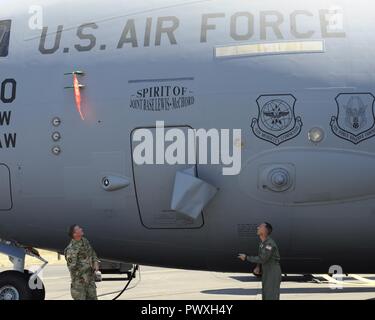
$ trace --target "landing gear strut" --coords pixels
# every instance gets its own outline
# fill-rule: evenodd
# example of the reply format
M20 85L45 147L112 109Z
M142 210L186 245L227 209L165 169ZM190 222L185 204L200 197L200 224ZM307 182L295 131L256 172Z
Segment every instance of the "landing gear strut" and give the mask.
M0 240L0 253L7 254L13 265L13 270L8 270L0 273L0 300L45 300L45 288L41 280L38 275L49 262L43 259L35 249L23 247L13 242ZM43 262L43 264L35 273L25 270L25 256L27 255L31 256Z

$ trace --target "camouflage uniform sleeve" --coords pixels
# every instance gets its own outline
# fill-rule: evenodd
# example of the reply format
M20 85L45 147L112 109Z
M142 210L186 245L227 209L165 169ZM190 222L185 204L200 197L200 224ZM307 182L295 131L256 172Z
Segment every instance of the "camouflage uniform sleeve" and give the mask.
M247 261L258 264L265 264L271 257L273 252L273 248L271 245L267 244L264 249L261 249L258 256L247 256Z
M79 270L78 261L78 250L74 248L67 248L65 251L65 257L69 271L73 273L77 272Z
M100 262L100 260L99 260L95 251L91 246L92 256L92 261L93 263L98 262Z
M95 251L87 239L85 239L86 242L90 252L91 260L93 264L96 262L100 262L100 260L99 260Z

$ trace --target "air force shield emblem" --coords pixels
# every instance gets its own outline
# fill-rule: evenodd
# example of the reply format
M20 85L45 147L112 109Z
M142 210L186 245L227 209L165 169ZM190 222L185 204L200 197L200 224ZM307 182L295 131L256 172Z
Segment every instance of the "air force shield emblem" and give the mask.
M338 137L351 142L354 144L358 144L363 141L375 136L375 120L374 109L375 97L370 93L359 93L355 94L340 94L336 97L337 111L337 115L332 117L330 125L333 132Z
M261 139L277 145L292 139L297 136L298 136L301 131L303 123L302 122L301 117L296 117L294 110L297 99L292 95L262 95L257 99L258 109L258 118L253 118L251 126L254 134Z

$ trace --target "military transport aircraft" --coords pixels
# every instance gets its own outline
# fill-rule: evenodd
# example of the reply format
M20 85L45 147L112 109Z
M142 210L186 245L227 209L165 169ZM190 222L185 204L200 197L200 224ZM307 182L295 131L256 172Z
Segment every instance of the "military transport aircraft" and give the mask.
M256 225L264 221L271 222L281 252L283 273L328 273L332 266L340 266L345 273L373 273L375 269L375 86L375 26L373 1L322 0L312 1L290 0L138 0L2 0L0 15L0 251L12 258L14 269L0 273L0 287L7 291L7 298L41 298L44 293L25 289L30 276L24 273L25 254L33 254L32 246L62 253L68 242L67 228L74 223L81 224L102 261L228 272L248 272L250 267L237 259L237 252L257 253ZM205 150L212 151L206 162L196 160ZM186 149L176 146L187 137L193 137ZM173 152L160 152L169 145ZM233 139L223 139L228 131ZM230 154L222 152L229 145Z

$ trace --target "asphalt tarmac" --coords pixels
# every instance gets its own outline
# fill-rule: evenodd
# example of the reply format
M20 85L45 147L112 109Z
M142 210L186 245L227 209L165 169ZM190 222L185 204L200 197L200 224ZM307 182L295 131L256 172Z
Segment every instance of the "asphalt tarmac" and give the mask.
M224 300L261 300L261 282L255 277L249 274L231 274L211 272L192 271L141 266L140 271L120 299L137 300ZM290 276L284 278L281 287L281 300L366 300L375 298L375 284L366 284L355 279L344 279L352 282L343 286L342 287L326 282L322 278L318 277L322 282L308 281L301 276ZM70 299L70 279L68 271L65 265L51 265L46 267L42 275L46 290L46 300L65 300ZM114 298L125 285L124 281L118 280L109 282L105 281L98 283L98 294L100 300L109 300ZM103 278L118 278L119 276L103 275ZM365 275L369 279L375 281L375 275Z

